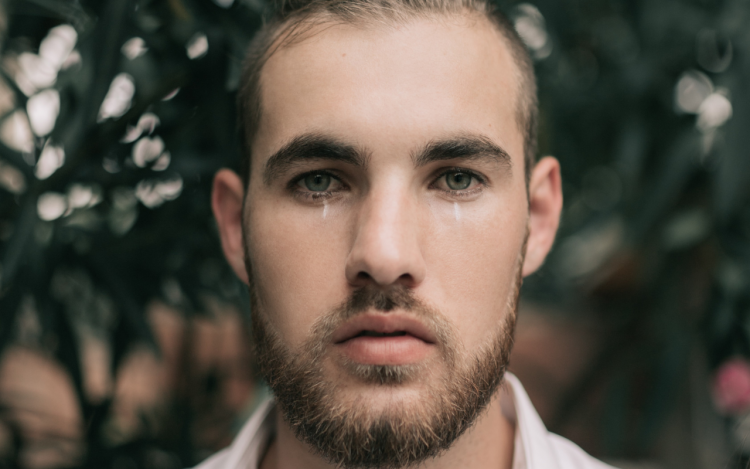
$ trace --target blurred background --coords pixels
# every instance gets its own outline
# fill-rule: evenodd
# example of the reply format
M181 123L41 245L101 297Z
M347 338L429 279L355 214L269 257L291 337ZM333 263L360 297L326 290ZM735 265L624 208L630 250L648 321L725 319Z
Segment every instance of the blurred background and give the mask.
M223 261L209 205L210 178L219 167L237 167L238 151L234 100L244 48L263 20L264 0L4 0L0 6L0 468L59 468L172 469L193 465L227 444L266 392L253 370L246 293ZM750 461L750 26L750 4L745 0L541 0L501 3L536 59L541 101L540 149L562 161L565 205L558 241L543 270L526 281L511 369L521 378L546 424L596 456L626 468L662 469L745 468Z

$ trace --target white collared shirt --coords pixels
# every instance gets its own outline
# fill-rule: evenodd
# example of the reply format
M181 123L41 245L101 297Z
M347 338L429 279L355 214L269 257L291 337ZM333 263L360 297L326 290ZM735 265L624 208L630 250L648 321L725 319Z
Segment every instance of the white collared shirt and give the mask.
M615 469L591 457L569 440L548 432L518 379L510 373L506 373L501 402L503 411L515 426L514 456L512 469ZM273 399L267 399L256 410L229 447L212 456L194 469L258 469L265 452L274 433L276 408Z

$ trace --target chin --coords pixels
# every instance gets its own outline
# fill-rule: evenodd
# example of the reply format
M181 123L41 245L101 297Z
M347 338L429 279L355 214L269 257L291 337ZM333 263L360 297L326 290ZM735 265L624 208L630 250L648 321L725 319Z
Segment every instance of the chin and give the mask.
M393 366L379 365L363 365L355 364L348 367L343 378L338 381L340 390L370 396L401 398L418 397L430 392L430 385L435 383L435 373L427 373L424 366L406 365Z

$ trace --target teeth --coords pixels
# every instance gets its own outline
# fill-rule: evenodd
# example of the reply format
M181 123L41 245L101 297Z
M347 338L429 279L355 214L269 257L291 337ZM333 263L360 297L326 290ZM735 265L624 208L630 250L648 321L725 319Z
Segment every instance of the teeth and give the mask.
M381 333L373 331L364 331L359 335L369 337L393 337L406 335L406 332L402 331L400 331L389 333Z

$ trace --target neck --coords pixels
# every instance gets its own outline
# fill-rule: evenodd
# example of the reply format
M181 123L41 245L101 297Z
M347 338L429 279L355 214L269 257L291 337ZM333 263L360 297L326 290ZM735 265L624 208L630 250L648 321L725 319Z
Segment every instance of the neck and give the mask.
M512 465L515 433L515 426L504 413L501 408L502 399L511 398L500 389L496 393L487 409L479 417L473 426L469 429L447 450L436 457L425 461L419 465L420 469L445 469L459 467L470 467L480 469L510 469ZM278 412L276 437L263 458L260 469L294 469L302 467L313 469L332 469L336 468L314 452L304 443L297 438Z

